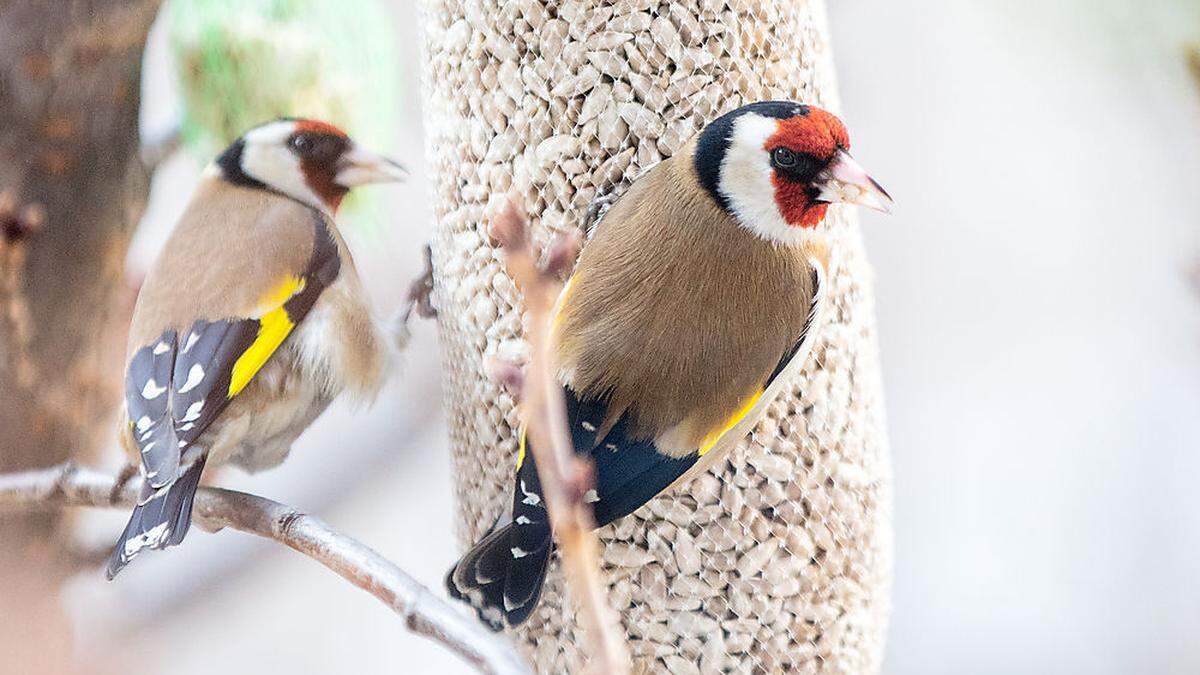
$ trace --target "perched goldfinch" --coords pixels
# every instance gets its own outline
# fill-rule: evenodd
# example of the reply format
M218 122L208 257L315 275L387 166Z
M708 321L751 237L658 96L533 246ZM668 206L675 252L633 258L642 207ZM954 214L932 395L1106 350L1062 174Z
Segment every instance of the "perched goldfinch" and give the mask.
M332 218L342 199L353 186L401 180L405 172L397 163L361 149L339 129L320 121L283 119L253 129L226 149L206 171L190 203L141 288L129 332L125 406L119 438L128 453L139 460L144 482L139 502L107 565L107 576L112 579L140 550L178 545L188 531L193 500L204 466L231 463L252 471L273 467L285 459L293 442L342 391L369 400L382 385L389 349L371 314L350 253Z
M826 111L792 102L772 101L746 105L715 120L676 154L639 178L597 225L559 299L552 332L574 448L595 463L594 514L600 527L627 515L666 489L698 472L737 443L809 353L821 312L828 252L836 237L822 222L830 202L855 203L886 211L891 198L848 154L849 138L841 121ZM551 531L536 470L522 429L511 511L446 575L449 593L474 604L481 618L497 629L526 621L538 601L552 547Z

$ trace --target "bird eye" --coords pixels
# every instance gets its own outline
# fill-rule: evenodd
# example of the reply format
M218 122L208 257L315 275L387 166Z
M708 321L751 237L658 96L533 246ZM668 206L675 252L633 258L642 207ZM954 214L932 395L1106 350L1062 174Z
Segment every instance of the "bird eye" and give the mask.
M782 169L788 169L793 168L796 164L797 158L795 153L787 147L777 147L772 152L772 161L775 166Z
M787 147L778 147L771 151L771 165L789 180L797 182L807 182L813 179L826 163L811 154L806 152L797 152Z
M310 136L306 134L296 134L291 140L290 145L297 153L303 155L312 151L315 145L314 139Z
M305 161L314 165L324 165L335 161L346 149L348 141L344 138L328 134L303 132L292 136L288 143L294 153Z

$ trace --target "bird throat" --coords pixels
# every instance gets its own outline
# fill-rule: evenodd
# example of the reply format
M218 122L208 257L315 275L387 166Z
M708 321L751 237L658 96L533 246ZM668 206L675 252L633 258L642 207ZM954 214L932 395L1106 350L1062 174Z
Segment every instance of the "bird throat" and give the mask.
M335 182L335 175L333 169L324 165L315 166L308 162L302 162L301 169L304 175L305 183L319 199L327 205L331 213L336 211L349 190Z

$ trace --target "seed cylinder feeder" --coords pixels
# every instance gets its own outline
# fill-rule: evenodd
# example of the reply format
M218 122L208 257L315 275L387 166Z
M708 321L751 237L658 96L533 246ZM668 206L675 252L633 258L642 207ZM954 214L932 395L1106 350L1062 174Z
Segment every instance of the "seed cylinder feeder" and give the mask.
M503 199L515 194L530 213L536 240L545 245L557 233L579 227L595 197L621 194L632 182L722 113L756 100L791 99L839 111L823 3L818 0L613 0L426 0L423 6L425 121L436 217L433 253L461 543L473 543L510 507L518 422L514 400L485 375L485 358L522 356L521 301L487 235L487 220ZM827 216L844 233L830 264L830 304L808 362L735 451L696 478L600 531L609 603L618 611L639 671L676 673L875 672L880 668L888 615L891 562L890 476L873 305L873 273L865 258L853 209L838 205ZM539 609L511 635L541 673L583 672L587 661L579 625L558 564L553 563Z

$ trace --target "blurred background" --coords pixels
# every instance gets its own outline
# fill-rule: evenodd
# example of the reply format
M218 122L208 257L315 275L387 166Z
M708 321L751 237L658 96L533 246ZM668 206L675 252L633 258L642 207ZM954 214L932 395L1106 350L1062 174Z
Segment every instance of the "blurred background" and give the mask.
M1200 44L1200 4L1192 0L1063 0L1043 2L896 0L888 3L830 2L829 11L844 113L858 157L897 199L894 216L863 215L863 227L877 275L879 321L895 478L896 563L893 612L885 673L1200 673L1200 585L1194 580L1200 558L1200 223L1200 70L1189 70L1188 48ZM406 0L357 0L352 11L329 11L334 3L262 1L244 4L171 1L154 25L144 59L141 135L146 144L170 149L154 176L150 200L127 256L127 277L136 280L156 255L208 157L264 110L334 118L365 144L387 150L412 169L412 180L399 188L373 188L348 207L350 245L381 314L399 308L432 226L421 129L418 6ZM141 559L111 585L91 570L70 580L67 595L76 653L86 672L468 672L453 656L404 632L391 612L305 558L242 534L192 535L184 547ZM219 482L299 506L370 545L434 588L457 553L446 434L440 411L438 348L434 323L420 321L392 385L369 411L336 404L299 442L289 463L264 475L222 474ZM74 526L81 548L106 546L125 522L125 512L87 512ZM98 461L115 469L119 457L112 447ZM0 616L1 628L20 617Z

